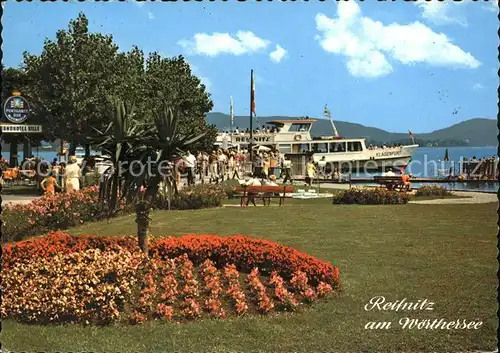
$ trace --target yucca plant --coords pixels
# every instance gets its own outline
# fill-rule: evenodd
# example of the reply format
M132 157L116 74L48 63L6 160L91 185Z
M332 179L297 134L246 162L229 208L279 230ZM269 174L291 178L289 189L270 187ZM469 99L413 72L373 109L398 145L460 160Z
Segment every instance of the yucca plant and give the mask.
M129 205L135 205L138 240L139 247L147 254L148 250L148 231L152 206L157 197L160 185L164 185L169 204L173 195L177 194L177 186L171 175L171 163L184 151L205 135L203 134L186 136L178 132L179 114L166 107L154 117L153 124L141 124L136 121L133 107L127 105L118 99L109 98L113 105L111 122L107 129L103 132L96 130L99 136L91 139L93 144L97 145L102 151L110 155L113 165L105 174L100 184L100 197L103 208L107 206L108 215L114 214L118 209L118 205L124 202Z
M138 123L134 118L135 114L133 106L126 104L118 98L112 97L108 97L110 123L105 131L100 131L94 128L98 135L88 139L95 145L106 154L110 156L113 167L108 169L101 180L99 197L102 211L107 213L108 217L114 215L118 209L123 170L123 163L127 161L145 135L146 131L143 124Z
M179 114L166 106L161 112L154 117L154 128L148 130L148 134L141 140L141 146L135 149L135 157L139 158L139 163L150 167L139 170L126 170L124 177L124 194L129 203L136 199L136 219L138 231L138 239L140 248L147 253L148 233L150 217L150 212L160 190L162 183L169 205L173 195L177 195L177 186L175 180L172 176L172 162L194 143L204 136L204 134L197 134L183 135L178 131ZM141 192L143 185L146 189Z

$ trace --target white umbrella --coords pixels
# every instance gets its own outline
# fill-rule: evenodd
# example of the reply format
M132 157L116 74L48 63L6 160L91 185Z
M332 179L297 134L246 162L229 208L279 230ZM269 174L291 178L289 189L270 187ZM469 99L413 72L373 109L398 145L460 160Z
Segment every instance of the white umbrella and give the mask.
M271 149L271 148L261 145L260 146L256 146L253 148L257 148L258 151L270 151Z

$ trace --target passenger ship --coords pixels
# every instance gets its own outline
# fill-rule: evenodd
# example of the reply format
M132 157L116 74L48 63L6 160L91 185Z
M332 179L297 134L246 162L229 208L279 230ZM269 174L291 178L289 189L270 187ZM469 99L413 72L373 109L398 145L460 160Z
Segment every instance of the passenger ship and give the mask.
M268 133L253 133L253 142L254 146L263 146L278 150L285 155L285 159L291 161L295 164L300 163L305 165L307 159L312 157L314 161L324 165L328 172L335 170L361 172L376 171L384 171L392 167L397 171L407 166L418 146L417 144L389 147L368 148L365 138L343 138L338 135L336 127L331 119L334 136L313 138L311 132L312 126L319 120L311 119L299 119L297 120L276 120L265 123L276 132ZM240 149L247 149L250 142L250 133L218 133L217 144Z

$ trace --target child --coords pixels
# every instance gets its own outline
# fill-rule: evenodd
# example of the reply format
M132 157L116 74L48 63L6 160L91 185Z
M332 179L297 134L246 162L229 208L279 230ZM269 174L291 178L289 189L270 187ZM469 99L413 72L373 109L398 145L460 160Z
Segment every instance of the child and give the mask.
M55 189L56 185L59 189L61 187L57 184L57 180L52 176L52 173L51 173L41 182L41 186L43 190L46 195L54 195L55 193Z

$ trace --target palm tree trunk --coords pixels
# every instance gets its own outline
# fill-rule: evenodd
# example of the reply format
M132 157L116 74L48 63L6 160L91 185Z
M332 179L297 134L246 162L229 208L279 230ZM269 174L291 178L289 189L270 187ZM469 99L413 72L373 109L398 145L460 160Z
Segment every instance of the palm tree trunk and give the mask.
M137 226L138 246L147 256L148 252L149 240L148 238L149 234L150 210L150 204L146 201L138 201L136 205L136 220Z

